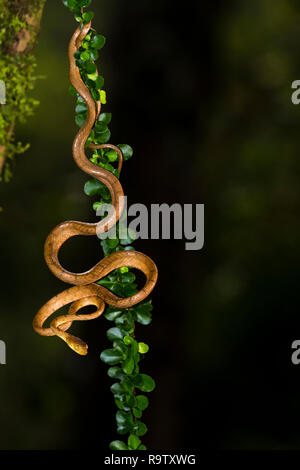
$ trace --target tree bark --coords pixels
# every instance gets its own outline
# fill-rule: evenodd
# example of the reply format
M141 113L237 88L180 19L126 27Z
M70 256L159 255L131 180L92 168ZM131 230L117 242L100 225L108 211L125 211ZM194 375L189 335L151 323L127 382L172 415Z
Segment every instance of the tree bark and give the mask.
M21 20L26 23L26 27L19 31L14 40L8 44L4 44L3 48L9 55L14 56L18 54L24 55L24 59L27 54L31 53L36 44L40 29L40 24L44 7L46 0L6 0L7 7L13 15L17 17ZM6 157L6 149L4 145L0 145L0 180L2 175ZM8 138L14 133L14 121L7 130L7 136Z

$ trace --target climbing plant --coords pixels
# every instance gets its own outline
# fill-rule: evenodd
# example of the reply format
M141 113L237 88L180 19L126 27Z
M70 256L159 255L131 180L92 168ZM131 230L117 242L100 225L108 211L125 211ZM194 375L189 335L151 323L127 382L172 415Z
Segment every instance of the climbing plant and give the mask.
M140 363L149 349L147 344L137 341L135 334L136 322L146 326L151 323L152 302L148 299L130 308L124 309L108 306L104 314L106 319L115 325L107 330L107 339L112 342L112 347L103 351L100 356L101 360L110 366L108 370L109 377L115 380L111 387L117 409L116 415L117 433L121 435L129 435L125 440L115 440L109 444L112 450L145 450L146 446L141 441L141 437L147 433L147 427L141 420L143 412L148 406L148 398L143 394L152 391L155 387L155 382L149 375L140 372ZM105 37L98 34L92 27L75 54L76 62L82 79L94 98L96 104L98 100L104 105L106 101L106 93L104 89L104 78L98 74L95 62L99 57L99 53L105 44ZM138 291L134 272L127 267L122 267L115 270L97 283L121 297L128 297L134 295ZM126 217L125 212L117 224L115 237L102 239L101 244L105 256L118 251L134 250L132 243L135 237L133 232L129 230L126 237L122 237L120 233ZM111 120L111 113L101 112L86 144L102 145L108 142L111 134L109 128ZM117 163L119 158L116 150L108 148L95 149L90 159L91 162L102 167L111 172L118 178L119 174ZM97 196L97 201L92 205L96 212L103 204L111 203L111 197L108 188L101 182L94 178L86 182L84 189L85 194L89 196ZM91 5L91 0L62 0L64 4L74 14L76 21L83 25L89 23L94 16L94 12L85 10ZM85 101L71 85L70 91L76 98L75 119L76 123L80 128L86 122L88 110ZM120 143L119 148L125 161L132 157L133 151L129 145Z
M37 78L35 57L32 51L37 39L43 8L46 0L0 0L0 79L6 86L6 103L1 103L0 122L0 180L9 181L12 174L11 165L16 154L24 153L30 144L24 144L15 140L14 131L15 125L19 122L23 122L33 113L38 101L31 97L30 93L34 86Z

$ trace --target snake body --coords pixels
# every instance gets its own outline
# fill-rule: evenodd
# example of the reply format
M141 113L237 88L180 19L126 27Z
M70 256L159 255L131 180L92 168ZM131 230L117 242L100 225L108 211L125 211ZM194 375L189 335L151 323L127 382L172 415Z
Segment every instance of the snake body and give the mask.
M106 304L122 308L128 308L144 300L154 288L157 280L157 267L149 257L136 251L121 251L113 253L101 260L92 268L86 272L80 273L73 273L68 271L60 264L58 255L61 247L69 239L75 236L95 236L110 230L118 221L124 208L124 195L122 187L118 179L109 171L92 163L85 154L86 142L100 113L101 103L96 103L82 79L74 57L75 52L79 49L83 40L90 30L91 23L87 23L82 29L78 27L70 40L69 49L69 75L71 84L86 103L88 112L86 121L77 134L73 143L73 158L80 169L92 177L105 184L110 191L113 208L104 219L97 223L87 223L75 221L66 221L55 227L46 239L44 251L45 260L49 268L57 278L73 286L49 300L38 312L34 318L33 327L38 334L45 336L57 336L64 340L70 348L81 355L86 355L88 347L85 342L67 332L73 321L90 320L99 317L103 312ZM135 268L145 273L146 281L144 286L138 293L126 298L121 298L102 286L94 283L116 269L123 267ZM58 310L68 304L71 304L67 315L61 315L52 320L49 327L43 327L46 320ZM119 148L111 144L89 145L93 148L112 148L119 154L119 173L122 166L122 154ZM96 311L91 314L78 314L81 308L92 305L96 307Z

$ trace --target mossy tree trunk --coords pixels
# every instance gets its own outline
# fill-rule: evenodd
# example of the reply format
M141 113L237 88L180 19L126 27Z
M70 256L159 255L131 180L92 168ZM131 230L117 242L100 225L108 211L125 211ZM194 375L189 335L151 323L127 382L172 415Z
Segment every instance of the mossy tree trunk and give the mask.
M33 113L33 109L38 103L28 95L33 88L36 78L35 73L36 63L32 52L37 41L42 14L46 0L0 0L0 80L4 81L6 88L6 104L1 104L0 123L0 180L8 181L11 175L10 164L15 154L24 152L28 147L14 141L14 126L19 121L23 121Z

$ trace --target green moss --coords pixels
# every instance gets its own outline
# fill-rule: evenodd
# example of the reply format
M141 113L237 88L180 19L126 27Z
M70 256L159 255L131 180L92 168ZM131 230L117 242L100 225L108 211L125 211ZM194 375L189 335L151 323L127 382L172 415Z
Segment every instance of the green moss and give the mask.
M23 153L30 145L16 142L13 131L15 123L24 121L33 114L35 108L38 104L37 100L33 99L30 95L31 90L33 89L37 78L36 71L37 66L35 58L32 52L22 52L12 53L11 48L16 40L18 34L22 29L32 33L29 47L36 38L36 33L32 31L30 26L22 19L28 11L30 15L39 14L45 0L32 2L15 2L16 3L6 0L0 0L0 80L4 80L6 87L6 105L1 105L0 124L0 146L5 148L5 164L3 172L0 178L7 182L11 176L11 164L16 154Z

